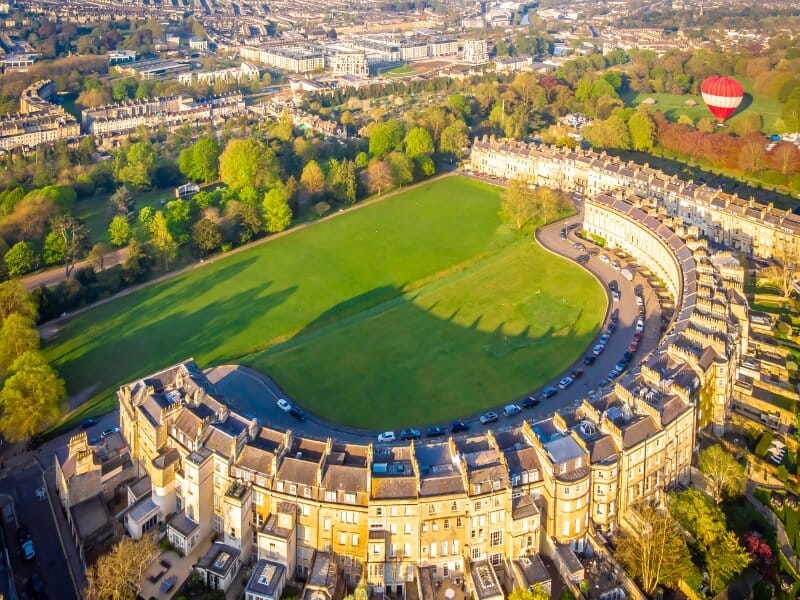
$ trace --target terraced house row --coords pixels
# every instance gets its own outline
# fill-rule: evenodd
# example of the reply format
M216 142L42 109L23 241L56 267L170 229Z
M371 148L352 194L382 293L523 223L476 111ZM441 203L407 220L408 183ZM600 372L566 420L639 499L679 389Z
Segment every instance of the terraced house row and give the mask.
M583 580L583 566L576 554L598 543L599 536L626 526L626 516L640 501L658 501L667 488L688 481L698 428L723 431L731 414L731 398L742 383L742 362L754 362L748 307L743 291L744 269L729 250L712 250L697 223L664 209L663 201L627 185L604 191L588 169L580 191L594 190L585 202L584 229L632 255L641 269L664 283L662 338L654 350L604 392L538 421L525 421L484 434L455 436L446 440L363 445L304 436L301 431L280 431L235 413L192 359L119 388L121 432L92 445L84 433L75 436L55 463L60 495L88 563L105 541L98 514L107 499L123 490L128 502L120 517L133 538L162 525L170 542L187 554L203 551L197 567L215 587L227 587L242 564L255 563L245 594L253 600L277 598L286 583L294 578L305 581L307 597L337 598L337 591L366 577L371 590L416 598L431 598L437 584L462 586L478 600L501 598L511 588L550 581L540 556L549 557L567 582ZM493 148L473 150L472 168L500 175L496 143L484 142ZM538 159L502 173L542 174ZM550 182L564 178L564 170L547 176ZM528 154L551 152L531 147Z
M787 255L796 257L800 251L800 215L749 199L744 199L709 186L686 182L645 165L626 162L602 152L563 148L484 137L473 141L469 165L474 171L499 178L523 177L533 183L589 196L621 189L646 199L654 205L659 217L678 218L683 225L697 227L699 235L714 243L764 258Z

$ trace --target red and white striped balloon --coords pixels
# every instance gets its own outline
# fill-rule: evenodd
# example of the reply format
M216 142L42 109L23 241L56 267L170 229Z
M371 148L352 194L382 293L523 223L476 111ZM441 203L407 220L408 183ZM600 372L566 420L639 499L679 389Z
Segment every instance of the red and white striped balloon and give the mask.
M744 91L740 83L733 78L716 76L705 79L700 88L703 99L710 111L719 122L722 122L735 112L742 100Z

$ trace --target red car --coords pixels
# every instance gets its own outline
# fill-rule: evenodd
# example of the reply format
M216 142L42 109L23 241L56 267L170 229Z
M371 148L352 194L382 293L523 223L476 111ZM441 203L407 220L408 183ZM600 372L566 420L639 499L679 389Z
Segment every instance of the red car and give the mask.
M638 350L638 344L634 342L629 346L628 351L634 353Z

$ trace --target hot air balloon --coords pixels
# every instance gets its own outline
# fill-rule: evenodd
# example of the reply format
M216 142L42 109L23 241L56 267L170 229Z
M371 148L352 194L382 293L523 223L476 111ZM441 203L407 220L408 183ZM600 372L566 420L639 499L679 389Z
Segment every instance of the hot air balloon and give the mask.
M732 78L715 76L705 79L700 88L703 99L709 110L717 120L721 123L733 114L742 101L744 90L739 82Z

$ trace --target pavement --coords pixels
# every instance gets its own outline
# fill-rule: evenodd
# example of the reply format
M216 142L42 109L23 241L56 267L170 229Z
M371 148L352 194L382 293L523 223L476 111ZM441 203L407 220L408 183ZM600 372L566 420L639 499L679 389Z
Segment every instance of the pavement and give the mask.
M632 340L638 315L634 290L637 285L643 285L646 313L646 321L638 351L630 365L634 373L640 363L656 346L661 336L661 309L655 291L637 269L634 281L628 282L612 266L601 261L598 256L605 254L622 263L621 269L628 263L609 251L598 248L598 253L582 266L596 277L606 290L609 303L603 328L607 325L611 310L620 309L617 329L607 344L605 350L592 366L583 365L583 357L591 352L592 342L574 364L548 384L555 384L561 377L576 368L583 368L585 373L583 377L555 396L542 402L539 406L508 418L502 417L502 407L510 402L519 402L527 396L542 391L536 388L518 399L506 399L492 410L501 415L498 422L487 425L480 424L479 415L453 415L453 419L462 418L470 427L468 434L519 425L523 420L544 418L560 409L577 404L588 395L598 393L597 383L605 378L626 351ZM222 365L208 369L206 373L235 411L249 418L256 418L263 424L279 429L290 429L301 435L322 439L332 436L339 440L361 443L375 441L377 432L326 421L304 408L307 418L302 423L276 406L278 398L286 398L302 407L270 377L247 367L236 365ZM575 236L582 217L578 215L537 230L537 240L547 250L572 260L587 252L572 247L579 241L589 248L592 244ZM617 282L621 293L620 302L612 302L607 287L612 280ZM449 423L417 423L412 426L423 431L428 425L439 425L449 432ZM569 231L566 241L561 239L560 231L566 227Z
M49 287L57 285L67 279L64 265L31 274L22 278L22 281L29 290L33 290L44 285ZM123 263L127 257L128 251L127 246L111 252L105 255L103 261L103 268L106 269L114 266ZM73 272L86 267L93 267L97 268L97 261L86 259L75 264Z

